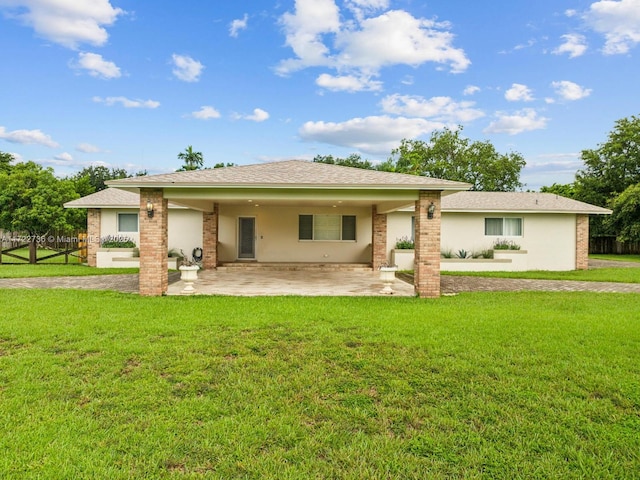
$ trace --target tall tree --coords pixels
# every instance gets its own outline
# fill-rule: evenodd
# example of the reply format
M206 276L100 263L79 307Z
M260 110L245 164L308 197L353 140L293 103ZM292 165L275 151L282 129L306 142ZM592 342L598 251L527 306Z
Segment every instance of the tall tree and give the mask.
M25 162L14 165L9 172L0 173L0 228L27 234L30 238L30 261L35 264L36 244L39 238L46 237L51 233L66 232L72 232L77 226L78 222L86 220L81 212L64 209L63 204L79 197L75 190L73 181L69 179L61 180L55 177L52 168L45 169L40 165L33 162Z
M628 187L619 195L615 199L612 204L613 212L608 223L616 233L618 241L623 242L640 242L640 183Z
M105 181L131 177L132 175L128 173L125 169L119 168L111 168L101 165L93 165L84 168L73 176L72 179L80 184L84 183L80 180L85 178L89 185L93 186L93 191L86 192L82 191L78 192L84 195L103 190L108 187L105 185ZM84 189L84 185L80 188Z
M14 158L11 154L3 152L0 151L0 173L7 173L10 171L11 167L11 163L13 162Z
M203 154L200 152L193 151L193 147L189 145L184 152L181 152L176 156L183 161L183 166L176 171L185 171L198 170L202 168L204 162L203 158Z
M314 157L313 162L319 163L332 164L351 167L366 169L375 169L376 167L368 160L363 160L359 154L354 153L345 158L341 158L337 157L335 158L331 155L321 156L323 155L318 155Z
M518 152L499 153L490 142L472 141L461 136L462 127L454 131L446 128L442 131L433 131L429 141L403 139L399 147L392 151L392 156L378 168L382 170L400 172L471 183L473 190L484 191L513 191L524 186L520 181L520 173L525 164L524 158Z
M576 174L576 195L578 199L601 206L609 206L613 199L631 185L640 183L640 117L632 116L615 122L614 129L609 133L607 141L594 149L584 150L580 153L585 167Z

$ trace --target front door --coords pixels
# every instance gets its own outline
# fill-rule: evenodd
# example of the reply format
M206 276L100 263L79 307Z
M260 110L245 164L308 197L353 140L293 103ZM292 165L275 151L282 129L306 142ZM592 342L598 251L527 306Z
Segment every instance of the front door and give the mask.
M238 259L255 259L255 217L239 217L238 242Z

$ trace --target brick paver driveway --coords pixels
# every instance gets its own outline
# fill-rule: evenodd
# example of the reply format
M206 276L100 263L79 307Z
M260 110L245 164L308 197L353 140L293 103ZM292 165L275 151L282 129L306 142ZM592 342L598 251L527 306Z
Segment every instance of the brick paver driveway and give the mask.
M632 284L608 282L595 282L552 280L510 279L479 277L448 276L441 276L441 289L443 294L478 291L575 291L640 293L640 284ZM6 279L0 279L0 288L56 288L106 290L110 290L128 293L138 293L138 274L127 274L125 275L111 275L68 277L49 277ZM601 261L590 260L590 268L621 267L640 268L640 263L629 263ZM180 276L179 272L172 272L169 279L170 283L178 281ZM246 285L247 291L252 287Z

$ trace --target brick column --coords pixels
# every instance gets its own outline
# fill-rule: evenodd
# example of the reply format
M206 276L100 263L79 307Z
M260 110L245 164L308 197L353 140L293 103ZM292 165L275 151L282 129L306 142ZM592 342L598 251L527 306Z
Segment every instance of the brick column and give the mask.
M375 271L382 265L387 263L387 214L377 214L377 207L373 204L372 211L372 266Z
M441 191L420 191L419 198L416 202L415 213L415 254L414 283L416 294L422 298L435 298L440 296L440 255L441 223ZM428 209L432 202L436 208L432 219L428 219Z
M100 246L101 230L101 210L90 208L87 213L87 261L89 267L97 267L97 251Z
M218 260L218 240L219 208L219 204L215 203L213 207L213 212L203 212L203 268L208 269L213 269L217 268Z
M145 296L157 296L166 294L168 287L168 201L163 198L163 189L140 188L140 211L139 215L140 231L140 243L139 247L140 255L139 294ZM146 205L149 200L154 206L154 215L152 219L148 217Z
M589 238L589 219L588 215L576 215L576 264L575 266L576 270L584 270L588 269Z

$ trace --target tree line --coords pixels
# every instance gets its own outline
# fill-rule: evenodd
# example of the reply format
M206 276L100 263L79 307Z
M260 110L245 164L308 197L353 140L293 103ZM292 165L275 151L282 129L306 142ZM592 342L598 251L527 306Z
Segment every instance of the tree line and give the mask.
M106 188L105 182L109 180L145 175L146 171L130 173L123 169L100 166L88 166L71 177L57 178L51 168L46 168L32 161L15 163L11 154L0 152L0 229L23 232L33 235L41 235L49 231L64 232L85 229L87 216L83 210L62 208L64 203ZM462 135L463 129L446 129L432 132L430 140L403 139L398 147L392 150L387 160L377 164L354 154L342 158L319 154L312 161L360 168L426 176L470 183L475 191L514 191L524 188L519 177L526 161L519 152L500 153L489 141L472 141ZM592 218L592 235L616 235L621 242L640 241L640 117L633 116L616 121L606 141L594 149L583 150L580 155L585 167L576 173L574 183L545 186L541 190L612 209L613 216ZM204 156L190 145L176 157L184 163L176 171L189 171L204 169ZM212 168L222 168L236 165L232 163L217 163Z

